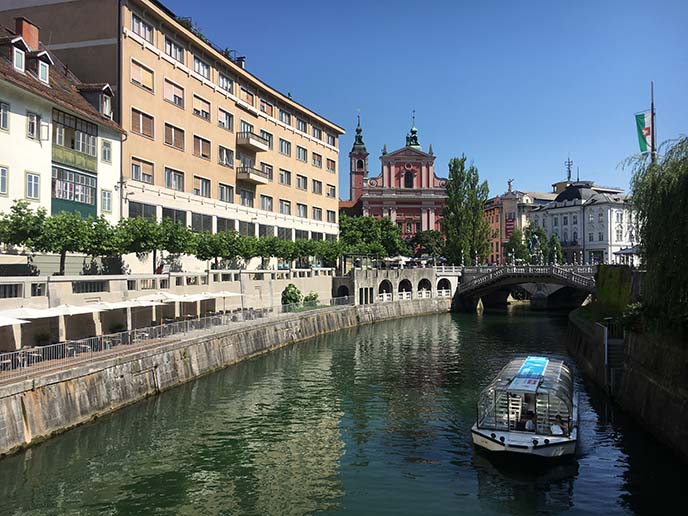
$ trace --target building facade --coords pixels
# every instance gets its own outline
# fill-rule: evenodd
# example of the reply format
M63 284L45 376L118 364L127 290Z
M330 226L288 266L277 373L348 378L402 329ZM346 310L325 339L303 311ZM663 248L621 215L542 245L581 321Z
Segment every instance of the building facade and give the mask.
M336 239L338 234L338 139L344 130L260 80L245 70L245 60L217 50L189 21L179 17L155 0L19 0L12 3L13 9L0 11L0 19L26 14L51 32L51 48L70 68L92 82L108 82L118 89L114 116L129 134L122 148L122 185L120 201L123 215L168 218L190 226L195 231L235 230L245 235L276 236L286 239Z
M116 201L120 178L120 162L122 130L111 118L112 90L107 84L84 84L40 42L40 29L26 18L18 17L12 28L0 26L0 208L5 214L16 200L25 200L34 208L44 208L49 215L63 211L78 212L85 218L102 216L113 223L120 219L120 206Z
M368 154L363 138L359 118L354 145L350 153L350 200L340 203L340 211L356 215L369 215L377 218L388 217L399 225L403 238L409 239L419 232L429 230L441 230L442 212L447 199L446 188L446 179L437 177L434 171L434 157L431 145L427 153L423 151L418 139L417 129L414 123L406 138L406 146L388 153L385 146L380 157L381 171L377 177L369 177L368 166Z
M621 189L600 187L589 181L578 181L569 184L559 192L552 202L536 208L528 213L528 220L535 227L542 227L549 238L552 234L556 234L561 243L565 261L569 263L616 263L622 261L618 252L624 249L628 250L638 244L633 215L626 197Z

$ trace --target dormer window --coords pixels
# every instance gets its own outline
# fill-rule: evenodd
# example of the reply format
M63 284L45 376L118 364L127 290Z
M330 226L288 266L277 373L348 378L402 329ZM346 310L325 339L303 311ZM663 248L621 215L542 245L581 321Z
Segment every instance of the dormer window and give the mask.
M49 64L42 61L40 61L38 70L39 72L39 79L43 82L47 84L49 84Z
M17 48L13 48L13 63L16 70L23 72L25 71L25 52Z
M111 98L108 94L103 94L102 97L102 113L105 117L110 118L112 117L112 111Z

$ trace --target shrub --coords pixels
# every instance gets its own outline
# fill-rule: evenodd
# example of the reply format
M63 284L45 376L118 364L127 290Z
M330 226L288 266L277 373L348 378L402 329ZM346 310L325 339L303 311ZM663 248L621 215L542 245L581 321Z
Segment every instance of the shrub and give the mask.
M308 305L312 306L317 305L318 301L318 294L315 292L311 292L305 296L303 300L304 305Z
M295 285L290 283L285 288L282 292L281 297L281 305L297 305L301 303L303 299L302 293L300 291Z

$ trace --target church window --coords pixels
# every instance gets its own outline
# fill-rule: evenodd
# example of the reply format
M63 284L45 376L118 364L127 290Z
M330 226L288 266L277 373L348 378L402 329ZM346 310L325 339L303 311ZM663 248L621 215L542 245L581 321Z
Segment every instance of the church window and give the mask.
M405 188L413 188L413 173L410 171L406 171L404 179L404 184Z
M362 170L364 167L364 163L362 159L358 159L356 165L357 170Z

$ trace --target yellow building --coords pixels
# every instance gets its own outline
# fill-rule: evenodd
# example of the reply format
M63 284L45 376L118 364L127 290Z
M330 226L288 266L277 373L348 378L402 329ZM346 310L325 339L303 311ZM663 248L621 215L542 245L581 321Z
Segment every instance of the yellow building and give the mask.
M114 117L129 135L122 145L122 179L119 189L123 216L168 217L185 223L197 231L220 231L230 229L256 236L274 235L286 239L334 239L337 235L338 138L345 130L254 77L245 68L245 58L235 58L213 47L187 20L179 18L155 0L16 0L0 8L0 23L12 23L15 16L27 16L50 37L48 46L86 83L110 83L115 91Z

